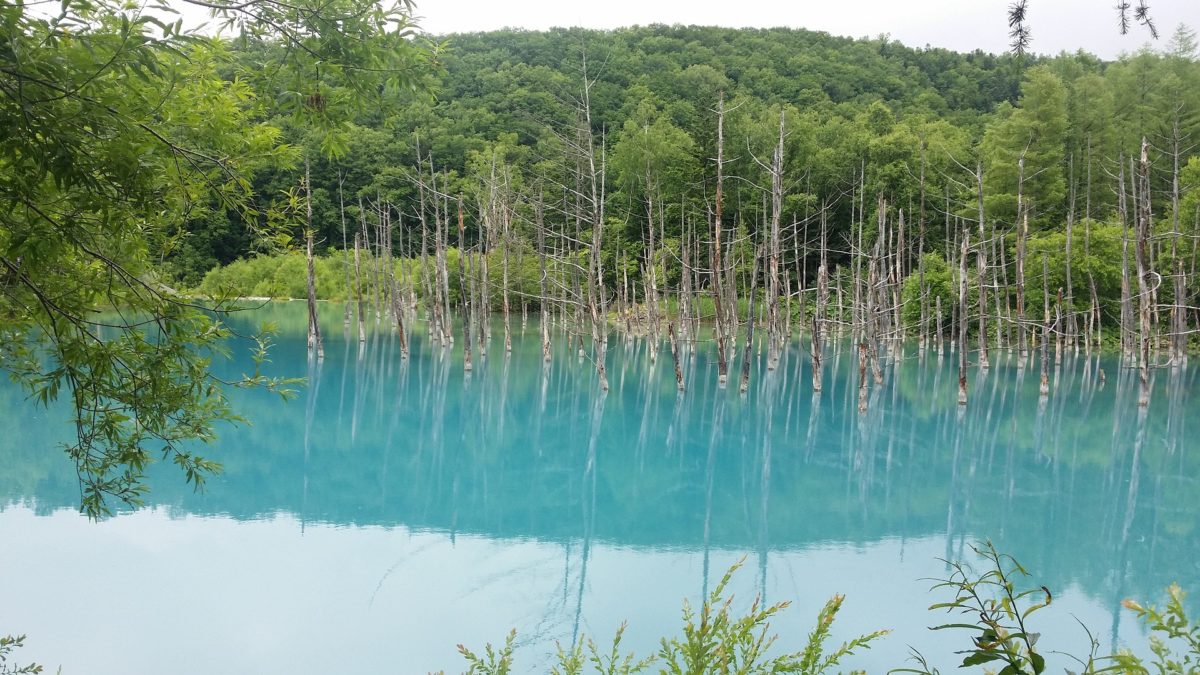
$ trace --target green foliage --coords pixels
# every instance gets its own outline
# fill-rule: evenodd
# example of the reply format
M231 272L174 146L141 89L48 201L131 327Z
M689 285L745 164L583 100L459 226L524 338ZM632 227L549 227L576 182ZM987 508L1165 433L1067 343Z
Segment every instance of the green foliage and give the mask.
M1091 302L1090 284L1094 282L1097 296L1104 311L1111 316L1119 315L1123 233L1120 224L1082 222L1072 228L1071 265L1074 311L1081 312L1087 311ZM1057 292L1062 289L1066 303L1067 238L1065 228L1032 233L1028 241L1025 275L1027 305L1031 317L1040 317L1043 298L1043 288L1048 286L1053 320ZM1133 252L1131 242L1129 256L1132 261ZM1048 268L1048 277L1043 274L1044 268Z
M234 382L219 381L208 371L212 359L227 353L229 333L216 311L187 302L162 283L157 262L183 250L191 238L188 223L212 223L231 213L244 222L257 224L262 214L251 178L258 169L284 170L296 159L279 126L262 122L263 102L280 91L227 75L228 49L223 42L182 33L180 22L169 24L131 4L109 0L63 0L56 13L35 12L25 3L0 5L0 223L0 365L43 406L65 396L72 403L76 440L65 448L79 474L83 510L94 517L110 511L109 498L136 505L146 489L142 479L148 463L161 459L176 464L187 481L198 487L218 466L193 452L190 440L211 441L218 423L238 419L225 398L224 385L268 387L286 394L286 382L265 378L257 371ZM247 38L271 40L279 73L306 71L305 58L289 59L296 52L318 59L330 78L341 68L378 70L365 86L394 75L410 85L392 58L410 58L412 50L379 56L374 38L403 40L407 35L390 31L404 14L366 0L304 1L282 5L260 1L217 6L217 15L240 26ZM315 106L311 96L324 90L307 89L307 114L337 124L336 106ZM174 258L178 277L196 276L196 249ZM247 341L261 365L269 338L264 332Z
M942 206L953 215L976 219L974 169L984 167L986 225L1010 234L1017 222L1018 191L1030 211L1031 232L1061 232L1069 209L1079 223L1118 221L1114 168L1137 151L1142 134L1152 139L1152 193L1164 203L1172 189L1173 150L1185 167L1200 131L1200 70L1185 34L1162 54L1144 51L1108 65L1084 53L1014 61L1013 57L911 49L885 39L852 40L799 30L736 30L706 27L652 26L609 31L569 29L535 32L505 30L451 36L452 50L429 44L421 63L443 71L439 100L398 91L379 109L341 105L336 99L356 86L346 69L320 68L307 56L284 76L267 77L283 46L254 38L234 42L232 66L269 104L262 111L312 163L314 225L318 251L341 248L342 201L352 230L357 228L359 199L390 202L406 221L398 229L411 237L420 205L416 186L418 146L427 172L431 153L445 194L466 196L467 247L479 242L477 223L488 218L488 192L500 182L512 217L512 241L534 242L532 201L542 197L549 240L560 244L576 236L590 243L590 222L576 223L582 176L578 162L581 112L577 105L584 56L604 67L590 69L591 137L605 173L603 267L609 289L619 284L625 271L640 286L646 263L666 260L659 287L679 286L678 245L699 242L703 260L713 208L716 141L714 105L720 91L726 95L724 221L741 249L769 222L770 159L782 112L786 120L781 223L814 224L816 210L826 204L832 266L845 266L855 239L851 222L865 221L870 247L878 195L886 200L890 223L904 210L908 243L923 229L927 251L939 250L950 229L940 223ZM172 272L194 286L205 255L211 268L250 254L250 235L267 220L220 213L224 226L199 217L186 223L180 245L167 256ZM300 183L297 167L264 169L252 178L257 194L278 195ZM1195 228L1197 183L1183 172L1180 215L1186 232ZM296 92L330 92L328 113L340 121L333 125L307 108ZM815 237L808 236L780 262L787 268L814 254ZM646 225L651 221L664 229L652 252ZM750 259L742 255L736 283L747 286ZM1021 158L1025 163L1023 187L1017 173ZM337 136L332 155L328 135Z
M733 612L733 596L726 593L729 583L743 562L739 561L728 570L697 611L685 600L682 613L682 635L662 639L657 655L641 659L619 651L625 625L619 628L608 651L602 653L590 638L582 638L569 648L558 647L557 664L549 671L555 675L581 675L589 664L599 675L629 675L642 672L657 664L660 673L676 675L746 675L776 673L798 673L813 675L830 672L846 657L861 649L868 649L871 643L889 631L878 631L851 639L830 652L825 651L833 622L843 602L843 596L834 596L822 608L803 650L774 656L770 651L778 636L770 635L770 619L790 605L787 601L765 606L756 598L747 611L739 616ZM514 630L499 650L488 644L480 656L460 645L459 650L469 664L468 675L502 675L510 672L513 667Z
M968 623L951 623L933 626L932 630L964 631L971 636L968 648L955 653L965 655L960 667L986 666L985 673L1000 666L998 673L1006 675L1036 675L1046 670L1044 654L1052 652L1037 646L1040 634L1030 630L1029 616L1051 604L1053 595L1046 586L1018 589L1018 581L1031 575L1012 557L998 552L990 542L970 547L985 563L985 570L978 574L962 562L952 562L950 576L934 585L934 589L949 589L954 595L953 600L932 605L931 610L944 610L967 617ZM1193 625L1184 608L1185 595L1176 584L1167 588L1168 602L1164 609L1144 606L1132 600L1121 603L1134 612L1150 631L1150 649L1154 659L1148 666L1138 657L1127 651L1108 656L1097 656L1098 642L1082 624L1091 644L1091 652L1084 658L1057 652L1076 661L1082 675L1117 673L1124 675L1180 675L1196 673L1200 668L1200 625ZM919 653L913 652L918 668L895 669L889 672L935 675L939 672Z
M1178 585L1173 584L1167 590L1168 601L1165 608L1160 610L1154 606L1147 607L1131 600L1126 600L1122 603L1126 608L1132 610L1151 632L1150 649L1154 656L1149 668L1141 660L1129 654L1120 654L1114 657L1117 666L1132 674L1139 675L1154 673L1158 675L1189 675L1200 671L1200 624L1194 624L1188 617L1184 607L1185 594Z
M43 668L35 663L22 666L10 663L11 655L14 650L22 647L26 636L0 636L0 675L33 675L43 672Z
M1067 180L1063 172L1067 125L1067 97L1063 81L1046 66L1030 69L1021 87L1020 106L989 127L983 141L989 212L1009 222L1016 222L1020 216L1016 210L1018 196L1024 200L1023 207L1029 209L1030 219L1035 223L1046 222L1062 213Z
M1011 556L999 553L989 541L971 548L983 560L985 567L979 574L962 561L947 562L952 571L948 577L933 586L933 590L946 589L953 593L953 600L932 605L930 610L942 610L965 617L964 622L936 625L930 629L961 631L970 635L967 649L955 652L964 656L960 668L984 666L984 672L1008 675L1038 675L1046 670L1045 654L1052 652L1038 647L1040 634L1030 630L1029 617L1052 603L1052 595L1048 587L1018 588L1019 583L1031 575ZM1138 663L1135 657L1097 657L1098 641L1088 633L1092 651L1083 659L1066 654L1080 665L1082 675L1115 672L1143 672L1128 669L1119 659L1133 665ZM937 675L939 671L931 666L922 654L913 652L918 668L893 669L891 673L915 673L919 675Z
M252 257L210 270L195 290L200 295L208 299L247 298L295 299L306 297L306 272L304 255L297 253L279 253ZM331 251L328 255L315 257L314 262L318 300L344 301L354 299L353 252ZM529 251L515 245L509 252L509 285L510 305L515 311L526 301L531 308L539 307L540 277L539 260ZM393 277L397 280L412 280L419 299L425 300L421 279L435 275L436 260L431 256L418 259L392 259ZM360 267L364 298L371 298L386 275L383 259L360 251ZM501 307L503 290L501 281L504 249L494 249L487 254L489 270L488 299L494 309ZM448 283L452 305L460 302L462 295L460 268L462 258L458 249L447 250ZM550 287L569 282L569 270L551 269L547 273L551 278ZM350 265L350 285L347 287L347 265Z
M506 637L503 647L497 650L490 644L486 644L483 656L477 655L462 645L458 645L458 650L469 664L467 675L508 675L511 671L513 664L513 652L516 633L515 628Z
M937 302L940 297L943 325L948 325L954 307L957 302L958 292L955 278L956 273L938 252L931 252L924 255L924 269L925 301L931 326L937 326ZM902 290L902 318L907 326L914 327L919 325L921 314L921 275L915 271L904 282Z

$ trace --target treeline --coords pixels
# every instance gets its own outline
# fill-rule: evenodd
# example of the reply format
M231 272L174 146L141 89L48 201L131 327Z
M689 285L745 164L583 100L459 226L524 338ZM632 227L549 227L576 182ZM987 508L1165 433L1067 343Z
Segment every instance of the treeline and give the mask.
M1023 63L1013 57L981 53L961 54L939 49L915 50L885 39L854 40L811 31L779 29L762 30L656 26L607 32L573 29L542 32L507 31L449 36L449 48L439 57L443 69L436 101L417 96L378 114L369 114L333 134L302 133L284 108L268 121L283 129L291 144L312 150L313 203L319 250L340 245L337 187L341 184L352 212L358 196L384 198L407 207L416 194L405 173L417 164L417 146L455 180L477 173L495 150L513 150L506 159L530 174L545 173L561 154L561 135L575 124L585 60L593 83L590 94L594 131L613 143L629 121L641 124L649 116L688 136L689 179L711 179L715 139L714 110L718 92L741 98L757 109L788 104L827 124L845 123L845 128L830 127L823 136L836 137L865 124L872 102L875 116L947 119L978 137L985 117L1002 101L1016 102ZM193 285L214 264L224 264L254 251L253 225L236 217L209 214L190 223L188 233L167 258L173 275ZM244 79L256 64L271 64L273 45L242 40L230 44L230 72ZM301 171L297 165L288 171L264 169L254 179L260 195L277 195L299 184ZM250 80L261 97L274 97L281 86L264 67L261 80ZM336 143L338 159L328 161L323 143ZM1079 57L1097 68L1095 59ZM870 129L880 132L878 118Z
M850 331L870 347L865 362L878 362L877 341L909 335L931 344L975 338L985 366L990 342L1028 354L1039 345L1088 349L1115 335L1130 355L1164 346L1180 362L1191 325L1200 325L1193 305L1200 213L1200 158L1200 71L1195 34L1181 25L1162 45L1107 63L1084 53L1032 59L907 48L884 39L852 40L804 31L652 26L614 31L502 32L454 36L439 61L445 71L437 100L411 99L386 118L367 113L354 125L304 136L279 123L311 160L304 171L263 171L258 194L280 194L303 183L318 253L333 248L411 260L407 296L449 340L449 315L458 306L476 315L549 302L599 342L608 317L655 338L697 338L700 324L712 321L723 374L742 326L752 334L756 310L770 340L793 334L793 322L814 333L814 371L818 371L821 333ZM250 254L257 225L218 214L195 226L166 264L193 286L207 267ZM517 258L526 269L536 261L541 284L535 293L511 285ZM256 295L220 271L205 286ZM258 59L270 46L234 43L234 59ZM377 276L390 298L394 282Z

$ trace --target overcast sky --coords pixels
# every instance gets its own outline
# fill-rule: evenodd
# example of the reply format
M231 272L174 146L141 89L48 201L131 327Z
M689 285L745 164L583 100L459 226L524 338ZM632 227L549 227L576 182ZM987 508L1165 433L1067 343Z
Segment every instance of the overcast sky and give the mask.
M1006 11L1011 0L738 0L719 2L691 0L593 0L588 2L565 0L415 0L423 29L436 34L490 30L508 26L532 29L566 26L609 28L653 23L715 25L735 27L790 27L824 31L851 37L872 37L883 34L915 48L928 45L966 52L978 48L997 53L1008 49ZM1030 25L1033 33L1032 52L1050 53L1081 48L1108 59L1140 47L1151 38L1144 28L1135 24L1127 36L1118 34L1116 0L1028 0ZM1161 36L1159 43L1165 43L1180 22L1200 29L1200 0L1148 0Z

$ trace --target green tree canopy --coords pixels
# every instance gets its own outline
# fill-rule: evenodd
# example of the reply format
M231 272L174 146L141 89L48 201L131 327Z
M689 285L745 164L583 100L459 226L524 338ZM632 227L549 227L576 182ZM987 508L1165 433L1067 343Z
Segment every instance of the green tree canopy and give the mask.
M227 3L202 3L242 32L243 40L281 45L269 51L273 67L259 70L282 78L275 100L255 96L254 75L227 77L220 72L229 65L225 43L184 32L179 21L172 23L133 5L109 0L64 0L56 14L45 15L22 3L0 5L0 331L0 365L43 405L64 397L73 408L76 440L65 449L79 471L82 507L92 517L107 512L110 498L134 504L144 492L145 466L159 458L178 464L187 480L197 485L218 466L197 455L187 441L212 439L218 421L236 419L225 398L223 386L209 371L210 360L229 348L220 314L181 299L157 279L153 262L177 240L182 222L229 210L255 222L264 208L250 181L256 169L289 167L296 155L281 139L279 127L263 123L263 112L278 107L317 121L327 131L344 125L351 100L360 105L400 87L426 87L422 69L428 52L414 43L404 6L380 6L369 0ZM278 387L281 383L253 373L233 385ZM333 154L338 148L334 133L323 144ZM260 337L254 347L261 358L267 342Z

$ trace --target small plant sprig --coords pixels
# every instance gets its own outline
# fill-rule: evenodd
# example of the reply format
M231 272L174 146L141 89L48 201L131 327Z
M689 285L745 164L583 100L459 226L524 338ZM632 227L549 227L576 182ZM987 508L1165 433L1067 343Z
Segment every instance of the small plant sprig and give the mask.
M485 645L484 652L482 656L476 654L460 643L457 647L458 651L465 658L469 665L466 675L509 675L513 666L513 653L516 634L516 630L514 629L507 634L503 647L497 650L489 643Z
M586 665L590 663L598 675L632 675L645 671L656 661L653 656L638 660L631 654L622 654L619 647L627 624L623 623L616 632L609 651L601 654L594 640L586 637L587 653L585 657L584 639L580 639L570 649L564 650L559 644L557 652L559 664L550 670L551 675L582 675Z
M882 630L853 638L826 655L825 650L833 622L843 603L843 596L837 594L824 605L802 651L774 656L769 653L777 637L769 634L770 620L791 604L782 602L766 606L757 597L745 615L733 616L733 595L726 595L726 589L743 561L739 561L728 570L697 611L685 600L683 608L683 635L672 638L663 638L657 655L639 660L631 654L621 654L620 646L626 627L621 624L607 653L601 653L594 641L583 637L569 648L557 647L557 664L549 671L553 675L582 675L589 664L597 675L635 675L657 664L659 672L670 675L749 675L783 673L818 675L828 672L857 650L869 648L871 642L889 632ZM488 644L481 656L461 645L457 648L470 665L466 675L508 675L513 667L512 653L516 634L513 630L499 650Z
M13 651L23 646L25 635L13 636L0 636L0 675L35 675L43 672L43 668L35 663L22 666L8 662Z
M817 624L809 636L805 648L798 652L769 657L768 652L777 637L768 635L771 619L791 604L786 601L767 606L757 597L745 615L735 619L731 614L732 596L726 596L725 591L733 576L743 561L739 561L728 570L703 604L698 615L685 600L683 611L683 638L663 639L659 654L664 666L663 672L675 675L688 675L696 673L799 673L814 675L827 672L856 650L869 648L869 643L889 632L884 630L857 637L843 644L828 655L824 655L824 646L830 635L830 629L844 599L840 594L832 597L818 614Z
M1150 630L1150 649L1154 656L1152 663L1153 670L1147 669L1141 660L1129 653L1116 654L1113 659L1124 672L1140 674L1156 673L1160 675L1189 675L1200 672L1200 626L1191 622L1184 608L1185 594L1178 585L1173 584L1167 589L1168 599L1166 607L1161 610L1153 606L1146 607L1130 599L1123 600L1123 606L1133 611ZM1184 648L1181 652L1173 652L1169 641Z
M986 561L988 569L979 576L965 563L945 561L952 567L950 575L933 586L931 590L950 589L955 594L952 601L933 604L929 610L944 610L976 618L970 623L949 623L931 627L932 631L958 629L973 633L970 649L955 652L964 655L961 668L1000 662L1003 666L997 675L1040 675L1045 669L1045 658L1036 648L1040 634L1028 630L1027 620L1035 612L1051 604L1053 594L1044 586L1023 590L1017 590L1017 580L1031 575L1011 555L999 553L990 541L970 548ZM894 669L891 673L917 673L921 675L936 675L937 671L916 653L919 669Z

